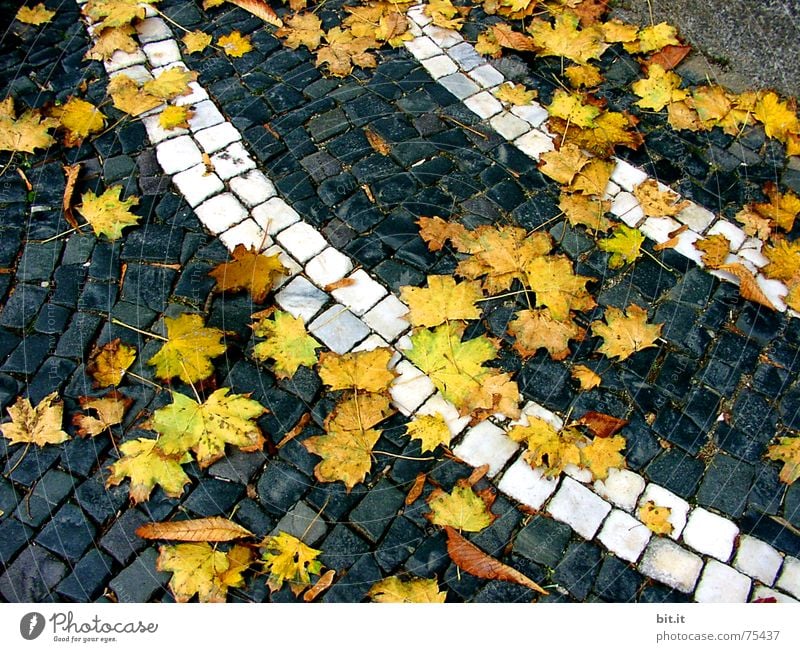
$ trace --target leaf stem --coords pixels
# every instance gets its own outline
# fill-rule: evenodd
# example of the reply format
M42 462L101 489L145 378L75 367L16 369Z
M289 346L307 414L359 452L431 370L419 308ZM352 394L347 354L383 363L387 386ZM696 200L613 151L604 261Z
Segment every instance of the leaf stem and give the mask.
M131 371L127 370L124 375L128 375L143 383L151 386L155 388L160 391L164 389L162 386L142 376Z
M35 241L31 241L32 243L39 244L45 244L77 231L79 231L88 225L88 223L84 223L76 227L62 232L43 240Z
M176 22L161 11L152 4L148 6L151 8L159 15L165 20L185 33L191 33L188 29Z
M158 334L143 330L128 324L116 318L112 318L110 323L127 328L131 330L140 334L160 340L164 342L169 342L168 338Z
M391 453L386 451L374 450L372 454L380 454L388 456L393 458L414 461L432 461L436 459L435 457L418 457L408 456L397 454Z

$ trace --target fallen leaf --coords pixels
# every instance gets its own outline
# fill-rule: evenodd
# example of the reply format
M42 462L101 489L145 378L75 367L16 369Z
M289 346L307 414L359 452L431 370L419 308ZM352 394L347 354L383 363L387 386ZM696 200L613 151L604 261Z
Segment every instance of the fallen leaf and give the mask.
M43 118L39 111L29 109L16 119L12 97L8 97L0 103L0 151L33 153L37 149L47 148L56 142L48 131L58 126L58 121L52 118Z
M458 243L462 241L466 242L472 240L470 233L464 226L456 222L448 222L437 216L431 217L426 217L422 216L416 221L420 229L420 236L426 243L430 251L438 251L444 248L447 241L454 241L454 246L459 247Z
M284 21L284 25L279 29L275 33L278 38L282 39L284 44L291 49L298 49L302 44L312 51L316 50L320 46L324 33L321 20L317 17L315 13L304 13L294 14Z
M574 65L570 66L565 69L564 73L570 84L573 88L593 88L598 86L603 82L603 78L598 67L587 63L588 64Z
M122 51L130 54L134 52L139 48L138 44L132 35L137 32L131 23L117 27L108 27L99 32L92 47L83 58L102 61L111 59L114 53L118 51Z
M15 19L20 22L37 26L43 24L49 23L57 12L48 10L42 2L32 7L21 7L15 15Z
M560 149L547 152L541 155L540 159L539 170L546 175L563 185L570 185L580 170L589 163L591 159L576 146L570 143L566 143Z
M680 199L678 194L670 190L661 190L657 181L653 179L649 179L636 186L633 191L634 195L639 202L646 216L675 216L682 210L690 205L689 201Z
M670 103L683 100L688 97L688 92L680 88L682 80L677 74L671 71L666 71L660 64L654 63L648 68L648 76L633 83L631 87L635 94L641 98L635 103L639 107L660 111Z
M283 23L269 3L262 0L227 0L230 2L263 20L269 24L277 27L281 27Z
M82 164L78 163L76 164L63 166L65 177L65 188L62 200L62 210L65 219L71 228L78 229L80 228L72 209L72 199L80 170Z
M188 129L189 125L188 120L192 117L193 112L189 107L183 106L169 105L159 114L158 123L163 129L168 130L179 128Z
M438 488L433 491L427 499L428 505L432 511L425 515L431 523L441 526L448 526L458 529L459 531L478 532L492 524L497 517L490 510L490 505L483 497L478 495L470 486L456 485L449 494Z
M212 517L164 522L151 522L138 527L135 532L137 536L146 539L158 539L191 542L225 542L254 536L252 532L240 525L224 517L216 516Z
M591 195L601 197L605 195L614 167L613 161L604 161L596 158L591 160L588 164L581 166L569 187L569 191L574 192L580 192L586 195Z
M760 287L754 274L746 267L740 263L733 263L720 266L720 271L726 272L736 277L739 282L739 293L741 297L747 300L752 301L771 309L775 311L775 306Z
M163 104L163 99L150 94L144 90L132 79L123 72L112 77L107 87L107 91L112 100L114 107L125 113L135 117Z
M383 603L444 603L447 595L446 591L441 591L435 579L414 578L407 580L403 580L396 576L391 576L376 582L370 589L367 595L371 598L372 602Z
M604 40L603 30L595 25L590 25L580 29L578 17L570 13L563 13L555 17L554 25L548 21L537 18L532 21L527 30L531 35L535 43L540 49L539 56L548 56L563 57L578 63L586 63L591 59L599 59L608 46Z
M583 391L589 390L601 385L602 379L600 375L584 365L575 365L571 371L571 376L579 382L580 388Z
M644 141L643 136L636 128L637 121L632 115L609 111L603 111L594 120L595 124L594 128L583 128L560 118L551 118L548 123L552 131L562 136L561 140L572 143L596 156L604 158L612 156L616 147L622 146L636 150Z
M122 458L110 466L111 475L106 482L107 486L116 486L129 477L131 482L129 492L133 503L139 503L147 500L156 484L161 486L167 496L173 498L178 498L182 495L184 486L189 483L190 479L180 466L191 461L191 456L187 453L176 457L168 455L159 447L157 440L140 438L122 443L119 447Z
M762 270L767 277L778 280L789 281L800 274L800 241L790 241L782 237L777 237L763 247L762 252L769 262Z
M131 0L89 0L83 8L84 13L95 21L101 21L99 27L101 28L109 26L113 27L128 24L145 17L145 4L155 4L158 0L142 0L138 2Z
M548 595L547 591L514 568L508 566L488 555L467 540L452 527L445 527L448 553L452 561L462 570L476 577L483 579L506 581L519 584L544 595Z
M594 336L603 337L604 343L599 347L598 351L609 357L614 357L621 361L626 359L638 351L654 346L656 341L660 337L663 324L647 324L647 311L632 303L624 312L620 309L613 306L606 307L605 318L606 323L599 321L593 321L591 325Z
M536 98L538 93L535 89L527 89L524 85L508 82L501 85L494 93L495 97L505 103L516 106L522 106L529 105Z
M800 213L800 197L790 190L784 193L780 193L774 182L770 182L764 185L764 192L768 196L769 202L752 204L752 208L763 217L770 219L773 224L787 232L789 232L793 229L795 220Z
M292 377L300 366L313 367L317 361L317 355L316 350L323 347L314 338L309 335L301 318L295 318L290 314L279 310L274 312L272 319L262 319L252 325L253 331L256 336L265 338L265 341L257 343L253 350L253 354L256 359L262 361L272 358L275 362L274 370L277 378L287 378Z
M560 197L559 208L572 226L582 225L595 232L606 232L611 229L613 224L605 215L610 210L611 202L606 200L599 200L579 194L572 194L562 193Z
M424 13L431 18L434 25L448 29L459 30L463 27L463 19L459 10L462 9L468 12L470 7L455 7L450 0L429 0L423 7Z
M534 258L526 266L526 273L528 288L536 294L536 306L549 308L551 317L558 321L566 321L571 310L588 310L597 305L585 286L595 278L578 275L573 272L573 262L565 256L554 256L548 255Z
M93 437L109 430L112 426L121 424L125 412L132 402L130 398L120 396L114 394L102 398L80 397L79 401L81 408L85 412L90 410L97 413L96 417L85 414L75 414L72 421L74 425L78 427L77 434L81 437L89 436Z
M701 86L692 90L692 100L691 105L697 113L698 118L704 129L710 129L714 126L721 124L731 110L733 105L730 97L726 90L720 86L715 84Z
M217 550L204 541L200 543L184 543L171 546L161 546L155 569L159 571L173 572L168 584L177 603L187 602L197 593L199 603L225 603L229 587L242 587L244 583L243 571L247 570L252 560L252 553L249 548L237 545L227 552Z
M522 310L515 313L516 319L509 323L508 331L516 338L513 347L524 359L532 356L541 348L546 349L553 360L562 360L570 354L568 340L582 340L586 332L570 319L558 321L553 318L549 309Z
M754 110L754 115L756 119L763 123L766 135L771 138L786 140L790 133L796 134L800 132L800 121L797 115L796 100L782 101L774 91L768 91L759 95Z
M612 437L630 422L624 419L617 418L610 415L594 411L587 411L575 424L581 425L587 428L595 437L604 438Z
M631 43L637 40L638 30L637 26L625 23L615 18L601 24L600 27L602 29L604 40L608 43Z
M414 37L410 31L410 24L406 16L401 13L395 11L381 16L378 28L375 30L373 35L376 40L387 43L393 47L398 47L405 41L412 40Z
M584 103L585 97L577 93L565 91L561 89L557 89L554 93L552 102L547 108L549 114L554 117L564 119L567 123L583 128L595 128L598 126L595 120L601 113L600 109L593 105Z
M156 410L148 425L160 434L159 447L168 454L177 455L190 450L194 452L200 468L206 468L224 456L226 443L235 446L244 452L258 451L263 447L264 439L256 420L268 411L262 405L245 394L229 394L229 387L216 389L202 404L176 391L171 391L172 403Z
M190 54L203 51L212 43L212 36L200 30L194 30L193 32L188 32L183 36L182 41L186 49L187 54Z
M330 352L323 352L319 358L319 373L323 383L333 390L348 390L355 389L370 392L381 392L387 390L397 374L388 368L393 354L392 349L385 347L379 347L370 351L361 351L349 353L342 355Z
M625 457L619 453L626 445L626 440L620 435L603 438L598 436L580 450L581 460L581 465L590 471L594 480L605 480L608 476L609 468L620 469L625 467Z
M42 447L48 444L59 444L70 439L69 435L62 429L63 413L63 403L58 397L57 392L53 392L42 399L35 408L27 397L19 396L13 405L6 408L11 421L0 425L0 430L5 438L9 440L10 445L21 443L32 444Z
M280 261L278 254L270 255L261 254L253 247L248 249L242 244L237 244L232 253L233 260L216 266L209 274L216 282L214 292L220 292L246 290L250 292L254 302L263 303L271 290L276 279L287 271Z
M415 439L420 441L420 447L422 452L432 451L440 445L449 446L452 437L451 432L443 416L439 413L431 415L415 415L413 419L406 425L406 432L411 439Z
M426 480L426 473L418 473L412 486L404 500L404 505L408 506L414 503L422 494Z
M292 592L296 597L311 584L311 575L319 575L322 569L322 564L317 558L322 551L314 549L308 546L299 539L285 532L280 532L276 536L267 536L259 546L266 549L261 556L265 571L269 574L267 585L271 591L279 590L286 581L289 585Z
M303 598L304 602L311 602L317 598L322 593L328 589L332 585L335 575L335 569L330 569L323 574L322 574L315 584L303 594Z
M652 500L643 504L639 509L638 516L639 520L653 532L662 535L670 535L675 527L669 521L671 514L671 508L663 506L659 506Z
M185 313L175 317L164 317L168 340L162 345L161 349L148 360L148 364L156 367L155 373L157 377L166 380L177 377L189 384L204 380L215 371L210 359L225 352L227 346L224 342L224 333L220 329L204 327L202 315Z
M559 475L569 464L580 465L580 449L577 444L584 441L585 437L578 431L572 428L565 428L559 431L541 418L528 416L528 425L516 425L508 431L508 436L514 441L526 443L527 448L522 457L534 468L544 467L546 475L552 477Z
M235 30L229 34L221 36L217 39L217 44L228 56L236 58L241 57L249 52L253 50L252 44L249 35L242 36L239 30Z
M694 244L695 248L702 252L701 258L703 263L711 269L719 269L725 262L731 252L731 244L727 237L721 234L713 234L697 240Z
M102 346L93 350L87 368L87 372L93 379L95 387L116 386L120 384L126 371L136 359L136 348L121 342L120 338L116 338Z
M368 126L364 128L364 135L366 136L367 140L374 151L384 156L388 156L391 152L391 145L381 136L370 127Z
M334 76L344 77L350 74L355 66L363 68L374 68L378 65L375 56L366 50L378 48L380 44L374 39L370 37L356 37L348 30L343 30L338 27L334 27L325 34L326 45L317 50L316 66L326 65L329 73Z
M129 210L138 205L139 199L133 195L121 201L120 196L124 187L120 185L106 188L104 192L99 196L90 190L83 194L81 198L82 202L77 209L90 225L96 235L104 235L110 240L118 240L122 235L122 230L127 227L136 225L141 218Z
M601 250L613 254L609 260L609 267L613 269L619 268L626 264L630 264L634 262L642 255L641 251L641 247L645 240L645 236L637 229L631 228L624 224L616 226L611 237L599 241L598 246Z
M659 65L665 70L671 70L678 66L691 51L691 46L685 45L667 45L656 52L644 61L644 65L647 71L653 65Z
M635 53L633 52L647 53L662 49L669 45L681 45L677 37L677 31L675 27L668 25L665 21L658 24L639 29L637 36L637 41L630 43L625 43L624 47L628 52Z
M483 296L480 283L473 281L456 282L451 276L441 275L432 275L427 277L428 288L419 288L411 286L400 287L402 301L409 306L409 320L413 326L433 327L454 320L472 320L481 318L481 311L476 304Z
M144 83L142 87L143 91L151 96L165 100L170 100L191 93L190 82L196 81L199 73L179 67L173 67L162 71L155 78Z

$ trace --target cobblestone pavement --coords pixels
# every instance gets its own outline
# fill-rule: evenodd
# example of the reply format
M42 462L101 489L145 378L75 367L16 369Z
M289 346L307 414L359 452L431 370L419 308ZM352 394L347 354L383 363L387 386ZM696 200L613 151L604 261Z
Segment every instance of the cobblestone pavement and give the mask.
M237 59L213 53L184 55L175 43L177 27L154 14L139 26L140 51L103 64L82 59L92 41L75 2L63 2L51 24L7 32L0 41L3 94L30 108L65 99L84 83L86 98L100 105L115 71L146 78L159 66L183 65L200 73L191 95L178 99L196 110L188 130L163 131L153 119L123 122L78 148L55 146L24 161L32 190L8 170L0 180L0 294L0 405L4 410L23 392L35 403L55 389L74 412L78 397L98 395L84 369L91 346L119 338L140 353L121 391L132 400L122 441L141 436L143 417L168 402L168 392L154 389L148 360L161 343L112 322L114 318L144 331L163 332L163 318L192 310L229 334L215 373L218 385L249 393L271 411L258 422L270 441L262 453L233 452L204 471L190 464L191 483L180 500L157 491L140 506L129 505L127 485L105 488L108 464L119 456L109 435L24 451L0 438L0 596L7 601L171 601L167 573L156 571L157 546L134 535L137 526L177 515L228 515L260 536L286 530L322 550L321 561L337 575L322 602L359 602L378 579L399 573L437 578L451 601L665 602L800 599L800 486L778 482L779 465L763 456L776 434L800 429L800 319L740 299L735 285L698 267L695 234L726 233L742 259L761 267L760 248L729 220L743 204L758 198L767 179L800 192L799 166L758 126L733 139L717 130L700 134L670 131L662 114L641 114L645 146L619 160L608 191L617 217L647 234L650 257L616 271L585 234L557 219L559 186L536 170L537 157L553 147L541 105L506 110L487 90L509 79L537 88L545 105L556 86L546 64L508 56L489 65L460 36L428 25L417 11L416 40L378 54L378 66L343 79L324 78L306 49L286 50L261 20L230 4L204 12L193 0L161 0L158 8L176 24L214 34L251 33L255 50ZM594 483L577 468L551 481L529 467L501 418L470 426L449 409L425 376L403 359L392 395L400 413L385 423L379 449L411 458L420 458L419 443L408 440L404 426L411 414L445 410L455 432L454 457L438 461L378 458L366 480L347 493L341 483L320 484L312 475L318 460L301 443L316 434L333 405L316 372L304 368L285 381L252 360L251 314L260 309L247 295L213 294L209 271L237 244L266 244L292 271L274 295L279 307L302 318L325 347L339 353L389 342L403 352L408 327L398 288L424 285L427 274L452 274L458 259L450 249L429 252L414 221L421 215L458 216L466 226L501 223L548 231L579 273L594 277L599 306L584 325L610 306L642 305L664 327L662 343L618 364L596 356L597 337L574 344L570 357L558 363L542 352L525 361L505 348L498 365L516 376L528 413L559 423L594 409L626 420L626 469ZM425 519L429 489L408 506L404 499L420 472L447 489L485 463L490 470L479 486L496 488L495 523L468 539L550 590L546 598L514 583L481 580L458 570L447 553L444 533ZM62 164L82 162L78 193L118 185L140 197L141 222L116 243L78 234L47 240L67 229L61 207L65 186ZM643 216L629 191L649 174L695 203L678 218L690 226L678 248L654 252L679 222ZM630 108L634 98L624 87L638 75L638 66L623 50L613 47L603 57L603 95L614 109ZM483 318L469 328L510 342L506 326L520 302L510 296L485 302ZM636 519L637 505L650 500L672 508L673 535L656 537ZM294 601L288 588L270 594L262 576L253 575L228 598L237 601ZM580 363L601 374L601 387L579 393L569 371ZM475 8L462 35L471 43L490 18ZM326 28L341 21L341 2L330 0L318 12ZM391 145L390 155L377 154L364 135L367 127ZM281 448L275 446L309 412L312 418L300 435ZM766 281L762 287L777 303L786 290ZM347 275L356 283L327 293L323 288ZM206 177L203 153L210 155L215 173Z

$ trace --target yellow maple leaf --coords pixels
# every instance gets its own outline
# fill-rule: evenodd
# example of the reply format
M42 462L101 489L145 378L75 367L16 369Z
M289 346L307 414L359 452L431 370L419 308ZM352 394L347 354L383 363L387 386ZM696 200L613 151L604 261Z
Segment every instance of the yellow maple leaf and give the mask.
M517 84L512 82L508 82L501 85L494 93L497 98L503 102L511 105L520 106L528 105L536 98L538 93L535 89L528 89L522 84Z
M343 77L349 75L352 71L354 66L365 68L373 68L377 66L377 61L374 55L366 50L379 48L380 44L373 37L355 37L350 30L343 30L336 26L327 32L325 36L326 45L317 50L316 66L326 65L329 73L334 76Z
M80 407L86 412L90 410L97 413L97 417L86 414L77 414L73 416L73 424L78 427L77 434L82 437L98 435L121 423L126 410L132 402L131 399L113 394L102 398L79 397Z
M605 216L611 205L610 201L603 201L582 195L562 193L560 197L559 207L572 226L583 225L593 231L607 232L612 226L612 222Z
M416 439L420 441L420 447L422 452L432 451L440 445L449 446L451 439L451 432L444 418L441 414L436 413L432 415L423 415L417 414L406 426L406 432L411 439Z
M621 146L636 149L644 142L643 137L635 127L636 121L629 115L611 111L603 111L594 120L595 124L594 128L583 128L559 118L551 118L549 124L552 130L562 135L563 139L574 144L599 157L605 158L612 156L616 147Z
M168 584L177 603L187 602L197 593L199 603L225 603L228 589L232 587L240 587L244 585L243 572L248 569L252 560L252 551L243 545L237 545L227 552L217 550L206 542L186 543L160 547L156 565L157 570L173 573Z
M125 373L136 358L136 348L121 342L119 337L93 350L86 372L92 377L96 387L116 386L120 384Z
M681 200L678 194L668 189L663 191L656 180L652 179L648 179L634 188L633 193L636 198L639 202L646 216L650 217L655 216L673 216L678 214L682 210L690 205L690 202L686 200Z
M265 571L269 573L267 584L271 591L279 590L286 581L296 596L311 584L311 575L319 575L322 569L322 564L317 558L322 551L314 549L304 543L299 539L285 532L280 532L276 535L266 537L259 546L265 549L262 555L262 561Z
M17 118L14 110L13 99L9 97L0 102L0 151L33 153L35 149L46 148L55 143L54 138L47 132L59 125L58 121L52 118L43 118L38 110L27 110Z
M502 47L497 41L491 28L479 34L475 45L475 49L477 53L487 57L498 58L502 55Z
M771 237L773 226L771 219L762 215L755 211L751 205L747 205L734 216L736 220L742 224L742 229L746 235L765 241Z
M98 108L89 102L73 97L68 100L62 107L53 107L50 112L53 117L59 120L61 126L64 130L64 144L68 147L78 146L91 134L101 132L105 126L105 118Z
M90 190L83 194L81 198L82 202L77 209L90 225L96 235L104 235L111 241L121 238L124 227L136 225L141 217L131 213L130 209L138 204L138 198L131 196L124 200L119 199L123 186L113 186L108 188L99 196Z
M376 33L379 28L381 18L383 17L391 5L387 3L382 3L370 2L372 3L353 6L344 6L343 8L348 15L342 22L342 26L349 29L355 37L367 36L375 38Z
M424 240L431 251L438 251L444 248L447 241L452 241L454 246L460 251L467 252L473 244L474 239L468 230L462 225L457 222L448 222L439 217L423 217L418 218L417 223L420 229L420 237Z
M194 71L190 71L180 67L173 67L163 71L153 79L144 83L142 90L146 93L154 97L164 100L170 100L183 95L191 94L191 89L188 84L197 79L198 73Z
M229 56L237 58L242 56L253 50L251 40L249 35L242 36L239 30L235 30L229 34L221 36L217 39L217 45Z
M701 258L704 264L712 269L718 269L725 264L726 260L731 252L729 239L721 234L714 234L697 240L694 245L696 249L703 252Z
M536 44L541 49L540 56L554 56L567 58L577 63L586 63L591 59L599 59L608 46L605 42L602 29L596 25L589 25L581 29L579 18L572 13L566 12L557 15L554 24L542 19L534 19L528 29Z
M454 487L449 494L438 488L431 493L427 500L429 506L432 511L425 515L434 525L449 526L461 531L478 532L492 524L496 517L490 510L484 499L480 496L469 486L461 484Z
M583 103L584 97L579 94L558 89L554 92L552 102L547 108L550 115L564 120L568 123L583 128L593 128L597 126L595 119L600 115L600 109L595 106Z
M454 6L450 0L429 0L424 6L424 13L431 18L434 25L448 29L459 30L463 27L463 17L461 17L460 7ZM469 11L470 7L464 7L465 11Z
M382 603L444 603L447 595L446 591L441 591L435 579L414 578L407 580L403 580L395 576L391 576L378 581L369 589L368 596L373 602Z
M789 134L800 134L800 123L796 111L796 104L794 100L788 101L781 101L778 95L772 90L759 95L754 111L755 118L764 124L765 133L768 137L786 140Z
M521 399L517 383L513 381L509 373L498 373L493 369L489 369L490 373L474 388L461 413L469 413L477 422L499 413L511 419L517 419L520 415L519 403Z
M580 148L571 143L566 143L560 149L547 152L541 155L541 160L539 167L541 172L558 182L564 185L568 185L572 183L575 177L581 169L589 163L590 157L583 153Z
M132 79L123 73L119 73L110 80L107 90L115 108L132 116L137 116L163 104L163 100L146 92Z
M354 389L372 392L379 392L387 390L397 374L388 368L393 354L392 349L385 347L379 347L370 351L361 351L349 353L342 355L330 352L323 352L319 358L319 373L323 383L327 385L333 390L347 390Z
M764 185L764 191L770 202L758 203L753 204L752 207L757 213L766 218L770 219L773 224L787 232L791 231L794 225L794 221L800 212L800 197L790 190L785 193L780 193L777 187L772 181Z
M602 381L601 376L585 365L575 365L571 371L571 376L579 382L580 389L584 391L600 386Z
M618 19L615 18L601 24L600 27L602 29L605 42L610 43L630 43L637 40L638 32L638 27L631 24L624 23Z
M428 288L418 288L411 286L401 286L401 298L409 307L409 320L413 326L433 327L451 320L472 320L481 318L481 311L476 304L483 298L480 282L472 281L456 282L451 276L441 275L432 275L427 278Z
M217 282L213 291L218 292L248 290L256 303L263 303L277 278L287 271L280 261L278 254L268 255L261 254L254 248L247 248L242 244L238 244L232 253L233 260L216 266L209 274Z
M599 241L598 246L602 251L612 253L609 264L612 270L634 262L641 256L641 247L645 240L644 235L637 229L631 228L624 224L617 225L611 237Z
M608 472L610 468L620 469L625 467L625 459L619 452L626 447L626 440L620 435L606 438L594 437L592 441L581 449L580 453L582 466L590 470L594 480L605 480L608 476Z
M691 105L697 113L697 116L705 129L709 129L719 124L724 120L731 110L733 105L726 90L717 85L704 85L692 90L692 100Z
M414 38L409 29L410 24L406 16L398 12L384 13L380 18L378 28L374 30L373 37L378 41L386 42L393 47L398 47L404 42Z
M492 6L489 1L484 3L484 10L488 13L492 13L489 7L494 6L497 14L503 15L515 20L521 19L532 14L537 8L540 0L498 0Z
M800 476L800 437L795 436L793 437L780 437L778 443L770 446L767 452L767 458L771 460L783 462L783 466L779 475L781 481L787 484L793 484Z
M177 376L188 384L204 380L213 373L212 358L224 353L227 347L223 340L224 332L215 328L208 328L203 325L203 319L200 315L184 313L175 318L169 317L164 318L167 334L167 340L158 352L148 360L148 364L156 367L155 371L156 377L167 380Z
M603 82L603 78L598 67L591 64L581 64L567 67L564 72L570 84L574 88L593 88L598 86Z
M182 39L187 53L190 54L203 51L211 44L212 36L200 30L195 30L185 34Z
M598 320L591 323L593 334L605 340L598 350L606 356L624 360L639 351L655 345L656 340L660 337L663 324L647 324L647 311L632 303L624 312L620 309L612 306L606 307L605 318L606 324Z
M125 442L118 447L123 457L110 466L111 475L106 482L107 486L117 486L127 478L131 479L129 493L133 503L139 503L147 500L153 488L157 485L161 486L167 496L178 499L183 493L183 487L191 481L180 465L191 462L191 456L187 453L176 457L165 454L154 439L139 438Z
M658 506L655 502L651 500L640 506L638 514L639 519L654 533L664 535L670 535L675 528L669 520L671 514L671 508L664 506Z
M600 197L604 196L612 173L615 165L613 161L607 161L595 158L591 160L588 164L581 166L572 182L569 186L568 190L572 192L580 192L587 195L592 195Z
M668 112L668 122L673 129L678 131L682 130L697 131L705 128L701 122L697 113L694 109L689 106L687 102L683 101L669 104L667 108Z
M800 275L800 241L793 241L791 242L784 238L774 238L771 243L764 246L763 253L769 262L763 269L763 273L770 278L784 281L788 281Z
M623 43L625 48L628 52L634 53L638 52L643 53L653 52L661 49L668 45L681 45L677 37L677 31L675 27L669 25L665 22L649 26L639 29L636 41Z
M138 45L136 41L132 36L136 31L132 24L127 24L117 27L108 27L102 30L97 37L93 46L86 54L84 58L102 61L110 59L116 51L121 51L128 53L133 53L138 49Z
M527 285L536 295L536 307L548 307L552 318L558 321L566 321L571 310L588 310L597 305L586 289L586 283L594 280L593 278L574 274L572 261L565 256L554 256L548 255L537 257L531 260L526 267Z
M179 128L188 129L189 125L188 120L193 116L193 112L188 106L179 106L171 105L166 107L159 115L158 122L163 129L167 130Z
M569 355L569 340L582 340L585 334L585 330L581 328L570 319L558 321L553 318L549 310L545 309L521 310L516 313L516 319L509 323L508 331L515 336L514 349L524 358L532 357L541 348L546 349L553 360L562 360Z
M493 46L498 48L498 56L501 49L505 48L523 52L533 51L537 50L537 46L533 38L514 30L511 26L505 23L498 23L491 26L485 34L485 44Z
M5 438L9 440L10 445L21 443L32 444L42 447L48 444L59 444L69 439L69 435L62 429L63 413L63 403L58 397L57 393L53 392L42 399L34 408L29 398L22 396L18 397L15 403L6 409L12 421L0 425L0 430Z
M169 455L178 455L190 450L194 452L200 468L205 468L224 456L226 443L235 446L244 452L259 451L265 443L261 431L255 420L268 411L261 404L244 394L229 394L229 387L215 390L202 404L176 391L171 391L172 403L156 410L148 425L160 434L159 447Z
M580 450L577 444L584 441L585 437L578 431L572 428L557 430L550 424L540 418L528 416L528 425L516 425L508 432L508 436L514 441L526 443L527 449L522 457L534 468L544 467L546 475L552 477L561 473L568 464L578 465L580 461Z
M636 103L640 107L660 111L670 103L686 99L688 92L680 87L682 80L674 71L665 71L660 64L652 64L648 70L648 76L633 83L631 87L640 98Z
M37 26L51 21L56 12L48 10L42 2L32 7L21 7L15 16L15 19L20 22Z
M322 347L306 330L303 320L283 311L275 311L271 319L263 318L252 325L253 331L256 336L265 338L265 341L257 343L253 350L253 354L256 359L262 361L272 358L275 362L274 370L277 377L282 378L292 377L300 366L313 367L317 360L316 350Z
M312 51L316 50L320 45L324 34L321 21L314 13L308 12L293 15L284 21L284 26L276 31L276 36L282 39L285 45L292 49L298 49L302 44Z
M133 23L136 20L142 19L146 16L145 4L154 4L159 0L89 0L84 7L83 12L95 21L99 21L99 28L115 27Z

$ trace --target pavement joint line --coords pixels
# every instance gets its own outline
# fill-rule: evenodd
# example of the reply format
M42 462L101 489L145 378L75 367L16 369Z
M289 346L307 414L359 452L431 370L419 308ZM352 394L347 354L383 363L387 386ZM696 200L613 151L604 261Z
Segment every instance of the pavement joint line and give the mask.
M418 37L402 43L412 56L427 69L435 80L459 99L475 114L486 121L504 138L537 163L542 154L553 149L554 136L542 126L548 115L546 109L536 101L505 110L500 102L489 92L506 82L504 75L494 67L454 30L432 26L421 4L409 9L408 17L415 28L411 30ZM690 227L679 238L675 251L692 260L701 268L705 266L694 243L705 235L723 234L731 241L731 252L727 262L742 264L755 275L759 287L778 310L797 318L800 314L786 306L783 300L789 290L783 282L765 277L759 270L769 262L761 252L764 243L756 238L748 238L737 225L693 202L676 216L678 222L662 217L645 217L632 191L634 187L650 178L645 172L614 156L615 168L604 199L614 200L610 211L631 228L637 228L649 239L661 244L669 239L669 233L683 225ZM738 286L739 280L730 273L711 269L709 274ZM452 60L458 71L447 75L439 73L449 68L442 57ZM659 181L660 190L673 190ZM519 118L526 126L514 121L513 117ZM483 71L488 68L494 72L494 76ZM483 65L475 65L475 60L483 60ZM458 55L451 54L456 47Z
M749 535L741 535L756 543L735 551L739 531L735 523L700 507L685 506L681 518L693 534L679 542L651 535L645 526L629 513L655 493L663 502L668 494L681 501L677 496L628 469L611 474L608 480L592 482L584 470L569 465L561 477L549 479L522 459L518 444L506 436L507 429L535 415L560 428L561 417L534 402L526 402L518 422L498 416L485 421L465 431L469 417L460 417L456 408L439 394L429 378L401 355L411 344L404 332L411 326L402 317L404 304L361 268L350 274L357 284L331 293L340 301L319 314L329 295L309 278L322 275L328 284L345 277L353 267L349 258L334 248L278 196L271 181L261 173L241 143L240 137L221 150L218 161L229 166L224 179L234 192L222 188L193 206L203 224L231 250L238 244L257 246L265 242L262 252L279 254L289 273L276 284L276 301L281 307L310 324L309 329L330 348L340 353L369 349L388 344L397 352L391 363L399 375L390 391L395 405L404 415L442 413L454 437L453 452L475 468L487 463L500 491L537 511L545 511L584 538L599 541L610 553L635 565L646 576L685 593L693 593L695 601L744 601L767 597L793 602L800 598L800 561ZM164 172L172 177L197 168L200 149L186 130L171 130L163 135L153 128L146 130ZM124 57L130 64L121 66L119 61L103 63L111 77L129 71L152 78L153 59L139 50ZM631 180L645 173L618 159L615 182L621 188L632 189ZM347 314L351 339L341 342L323 329ZM179 104L210 102L207 91L192 81L193 94L177 99ZM514 114L542 122L540 105L533 103ZM360 292L352 291L361 284L380 295L372 306L365 306ZM455 39L446 29L427 30L427 41ZM277 219L255 219L256 210L270 202ZM551 140L553 136L536 128L532 128L515 142L534 132ZM266 200L248 209L237 197L249 206L253 198L262 197ZM179 59L163 66L189 68ZM766 558L774 562L767 572L759 561ZM461 39L449 46L472 47ZM636 530L636 542L622 533ZM176 185L183 197L186 184ZM200 129L196 124L189 134L196 135ZM682 523L673 537L677 539L683 529ZM620 475L629 481L617 486ZM719 218L716 222L739 228ZM752 577L762 583L753 588ZM158 16L147 7L149 18ZM272 235L289 253L272 241ZM424 15L417 27L426 26ZM459 86L462 91L478 84ZM234 218L223 217L232 209ZM85 19L92 39L91 24Z

